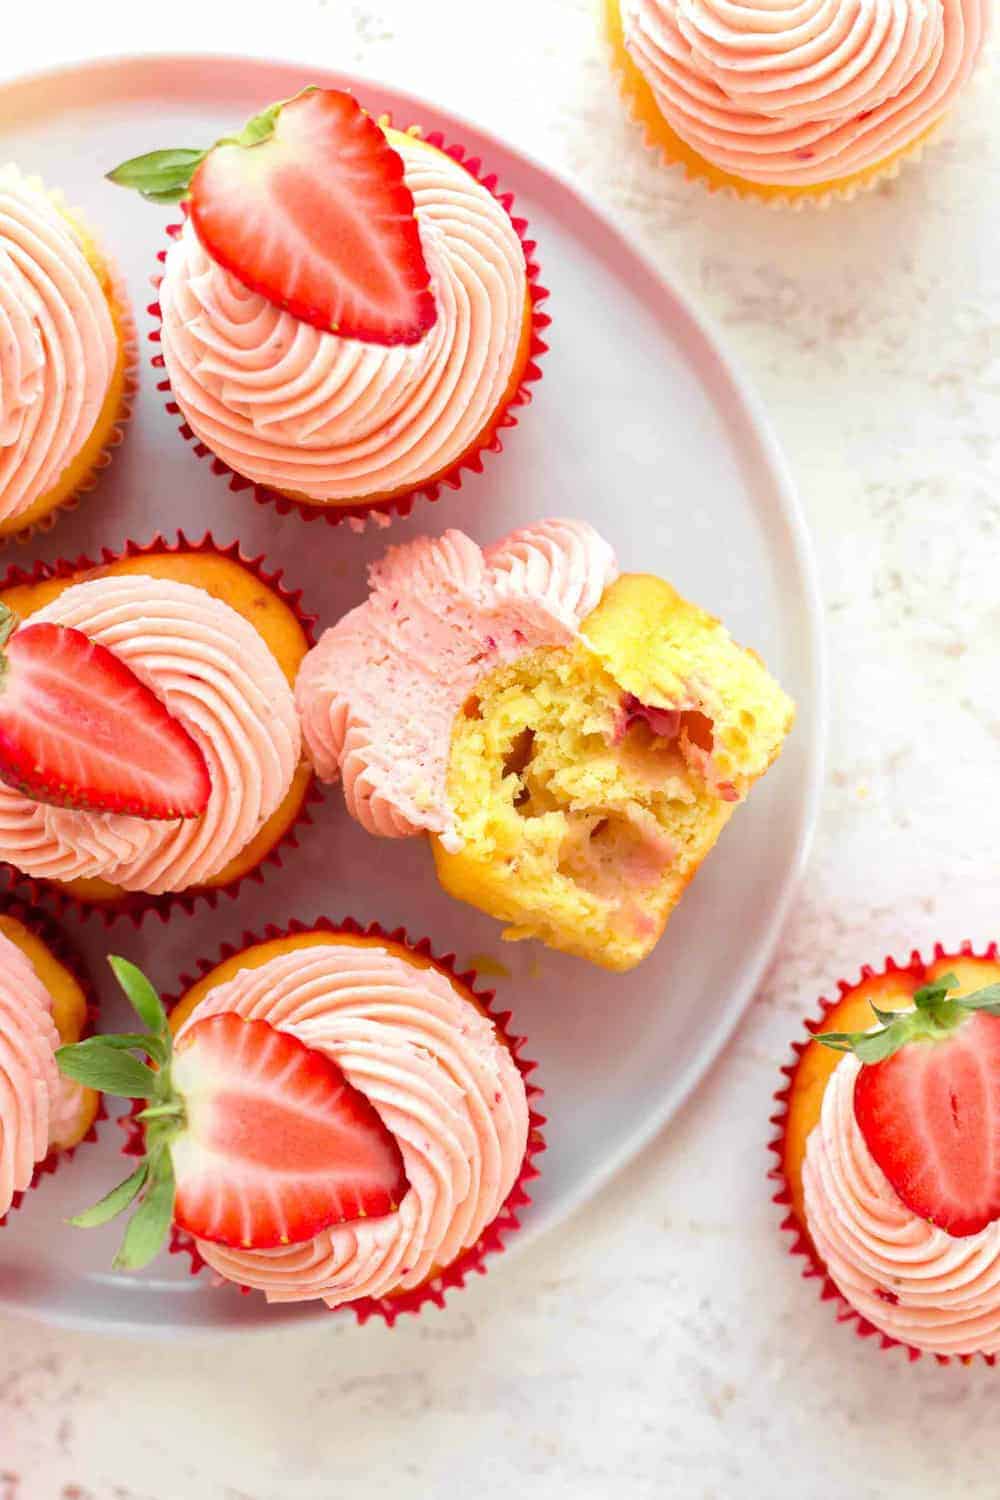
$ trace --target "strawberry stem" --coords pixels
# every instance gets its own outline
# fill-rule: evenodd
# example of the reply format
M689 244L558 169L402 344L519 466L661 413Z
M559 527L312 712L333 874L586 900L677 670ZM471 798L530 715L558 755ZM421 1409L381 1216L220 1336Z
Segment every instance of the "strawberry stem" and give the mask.
M833 1050L855 1054L864 1065L883 1061L908 1044L919 1041L942 1041L964 1023L970 1014L979 1011L1000 1017L1000 984L994 984L960 997L947 998L950 991L959 988L959 981L955 974L949 973L917 990L913 996L914 1008L897 1011L884 1011L872 1004L872 1009L880 1025L867 1031L818 1033L814 1039Z
M4 648L20 623L18 615L6 605L0 602L0 651Z

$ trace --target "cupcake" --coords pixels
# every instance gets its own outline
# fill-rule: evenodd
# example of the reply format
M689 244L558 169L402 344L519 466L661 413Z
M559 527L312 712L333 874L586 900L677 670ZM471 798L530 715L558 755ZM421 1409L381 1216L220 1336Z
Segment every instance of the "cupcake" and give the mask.
M735 645L721 624L656 577L619 574L612 549L588 524L574 520L546 520L484 550L458 530L391 549L371 571L369 598L324 634L304 662L296 688L306 747L321 780L342 780L347 809L370 833L387 837L430 833L439 877L446 890L508 923L507 939L534 938L612 969L628 970L652 950L680 896L750 787L776 758L791 724L794 707L752 652Z
M134 386L134 329L121 281L88 230L66 208L60 196L11 164L0 167L0 539L51 524L56 511L90 488L120 438Z
M130 545L122 556L12 572L0 590L0 626L7 666L0 689L0 858L16 872L71 898L112 911L168 906L170 898L230 887L277 853L277 846L302 813L310 786L291 686L310 639L297 600L235 546L218 550L209 538L192 545L182 536L172 545L158 538L145 549Z
M916 954L905 968L888 961L883 973L865 969L858 984L841 983L839 1000L823 1003L821 1020L808 1025L814 1039L798 1045L781 1100L774 1178L782 1185L776 1199L790 1209L784 1227L795 1235L794 1250L808 1259L808 1274L821 1277L825 1296L836 1301L841 1321L855 1320L858 1332L941 1359L1000 1354L1000 1168L995 1145L1000 1129L1000 963L994 946L980 958L967 945L957 956L938 949L928 966Z
M542 1147L525 1077L533 1066L517 1060L519 1047L474 988L474 975L456 975L449 960L435 961L426 943L412 947L402 935L319 922L309 929L298 924L230 954L192 985L167 1018L147 980L120 959L111 962L152 1035L141 1046L155 1065L134 1119L144 1132L137 1172L87 1218L96 1224L143 1193L117 1264L135 1270L156 1256L173 1225L173 1249L188 1250L218 1278L263 1293L273 1303L321 1301L332 1309L349 1305L360 1317L414 1310L483 1265L486 1250L502 1248L500 1234L517 1227L515 1208L528 1200L522 1184L535 1173L530 1158ZM70 1075L101 1086L122 1055L110 1045L104 1053L80 1049L63 1063Z
M521 230L493 190L495 178L477 179L478 162L464 163L463 153L373 120L351 96L335 90L308 89L292 100L268 109L241 132L205 151L155 152L124 164L109 176L159 202L183 200L187 217L165 259L158 305L162 359L185 434L261 497L337 519L409 509L416 492L435 496L441 482L456 486L463 466L478 467L482 449L499 447L498 428L513 424L510 407L526 400L544 321L533 309L542 296Z
M763 6L755 0L604 0L607 33L625 97L649 144L710 186L766 199L790 201L847 197L897 171L902 160L919 154L963 90L983 50L990 0L808 0L804 3Z
M99 1095L59 1075L55 1054L61 1046L78 1043L90 1020L89 992L76 958L70 954L62 933L42 914L6 898L0 900L0 1227L43 1173L51 1172L91 1134L98 1114Z

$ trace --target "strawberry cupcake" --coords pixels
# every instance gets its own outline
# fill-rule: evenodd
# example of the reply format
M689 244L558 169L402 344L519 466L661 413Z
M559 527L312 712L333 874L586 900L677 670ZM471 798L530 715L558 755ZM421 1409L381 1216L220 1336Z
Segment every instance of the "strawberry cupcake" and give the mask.
M156 202L184 202L186 217L166 258L159 293L162 359L184 432L234 476L234 489L252 483L258 496L335 520L409 509L416 492L435 498L440 483L457 484L463 466L478 466L482 449L499 447L498 428L513 424L510 407L527 399L526 383L539 374L531 358L542 350L534 267L506 205L460 152L371 118L348 93L312 87L255 117L242 131L205 150L156 151L123 164L108 175Z
M587 524L576 520L547 520L514 533L485 550L458 530L391 549L371 571L369 599L324 634L304 663L295 687L307 750L322 781L342 781L347 809L370 833L387 838L430 834L439 878L448 891L508 923L505 938L534 938L617 971L631 968L652 950L680 897L737 806L778 755L793 719L793 706L754 653L735 644L721 624L653 576L619 574L612 548Z
M121 959L111 963L151 1035L103 1040L61 1054L60 1065L70 1078L143 1100L133 1118L143 1156L133 1176L77 1222L101 1224L141 1197L116 1264L126 1270L147 1265L169 1238L223 1280L261 1292L273 1303L320 1301L330 1308L352 1307L362 1320L375 1311L391 1321L462 1281L516 1224L542 1120L529 1108L528 1065L468 976L432 958L426 943L412 947L402 935L320 923L270 935L208 968L167 1016L148 980ZM120 1072L125 1046L134 1077Z
M760 0L605 0L606 30L627 103L652 146L713 189L729 188L743 195L790 202L846 197L896 172L904 159L917 156L961 95L983 51L989 18L990 0L809 0L761 5Z
M99 1094L59 1075L56 1058L60 1046L78 1043L90 1020L89 987L60 930L40 913L4 897L0 901L0 1227L42 1175L52 1171L86 1139L90 1138L98 1115Z
M90 487L121 437L134 385L134 329L122 282L91 234L66 207L60 195L46 190L41 181L10 164L0 167L0 539L51 524L58 509L73 502Z
M301 814L310 787L291 685L309 642L296 600L234 546L225 550L180 539L174 546L159 540L94 566L86 562L12 573L0 590L0 858L14 871L84 903L137 912L175 897L231 886L270 856Z
M858 984L841 984L839 1000L825 1003L821 1021L809 1024L813 1039L799 1046L780 1100L777 1179L782 1185L776 1199L790 1209L784 1227L795 1235L794 1248L839 1306L841 1320L855 1320L858 1332L943 1360L1000 1354L1000 1169L996 1148L1000 1117L1000 966L994 946L981 958L967 947L955 956L938 950L928 966L917 955L902 969L890 961L880 974L865 968Z

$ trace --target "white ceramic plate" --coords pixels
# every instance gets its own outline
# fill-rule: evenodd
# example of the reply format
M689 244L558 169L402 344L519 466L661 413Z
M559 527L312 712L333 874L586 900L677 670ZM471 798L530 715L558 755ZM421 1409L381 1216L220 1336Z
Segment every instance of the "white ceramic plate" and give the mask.
M667 1122L725 1043L771 956L806 850L816 811L823 732L822 656L817 594L801 515L779 451L758 404L699 317L604 214L548 171L463 121L380 85L296 65L230 58L161 58L105 61L9 84L0 91L0 157L40 173L90 216L126 272L144 335L151 272L168 215L101 180L124 157L156 147L207 143L260 108L311 81L355 89L367 107L433 129L472 149L511 191L536 235L553 323L543 379L502 454L435 505L418 503L410 520L360 534L275 513L228 489L179 437L156 388L144 340L141 398L124 448L94 495L45 539L6 554L11 561L71 556L181 527L268 554L326 623L363 598L365 566L387 543L457 524L484 542L545 514L585 516L615 543L623 567L656 571L726 620L737 638L757 648L799 704L798 724L782 758L737 816L694 883L653 957L627 977L612 976L534 945L501 945L498 924L440 893L422 840L383 843L364 836L331 792L284 866L211 910L107 930L95 919L74 923L106 1000L105 1023L125 1019L105 975L104 954L117 950L143 964L167 992L194 959L271 921L351 914L430 936L439 951L495 955L512 973L498 985L541 1063L550 1146L519 1244L553 1226L595 1191ZM164 1257L149 1275L127 1278L108 1272L118 1229L83 1234L62 1226L64 1216L98 1197L121 1174L119 1131L109 1121L94 1144L42 1185L0 1234L0 1306L52 1322L120 1331L242 1328L331 1315L315 1307L281 1310L185 1275L186 1261Z

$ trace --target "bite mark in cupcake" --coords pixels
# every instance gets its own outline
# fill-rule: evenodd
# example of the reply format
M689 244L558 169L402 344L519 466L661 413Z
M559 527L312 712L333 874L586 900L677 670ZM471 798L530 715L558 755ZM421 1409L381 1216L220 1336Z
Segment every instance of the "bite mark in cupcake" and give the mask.
M612 968L629 968L649 952L688 881L749 787L776 757L792 721L792 706L753 654L736 646L716 620L689 604L659 579L632 575L619 579L612 549L585 523L554 519L520 531L484 551L460 531L394 548L372 569L370 598L327 632L303 664L296 690L307 749L322 780L342 780L348 809L369 832L389 837L430 833L438 872L447 890L507 921L509 938L534 937Z

